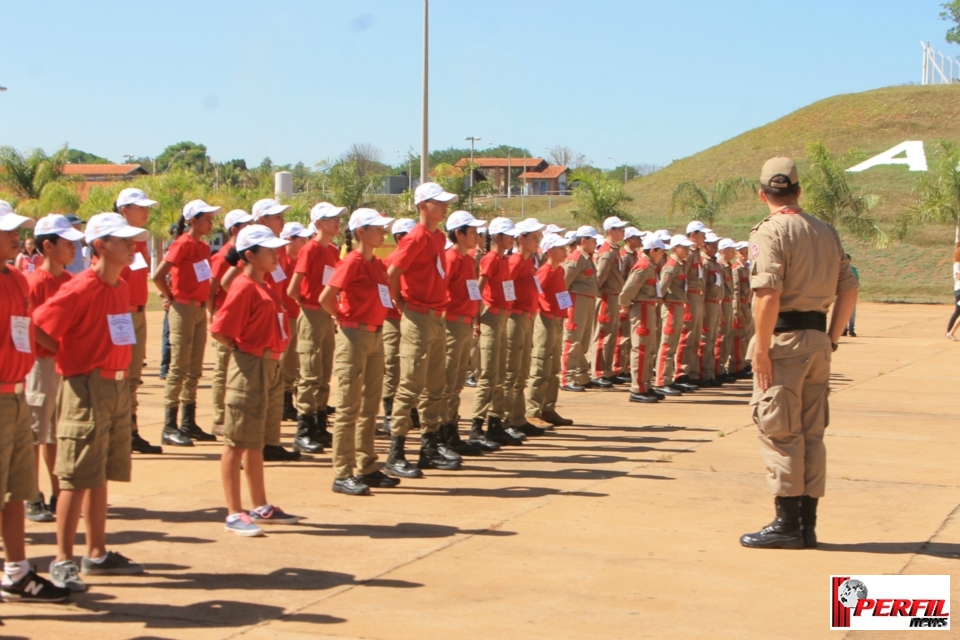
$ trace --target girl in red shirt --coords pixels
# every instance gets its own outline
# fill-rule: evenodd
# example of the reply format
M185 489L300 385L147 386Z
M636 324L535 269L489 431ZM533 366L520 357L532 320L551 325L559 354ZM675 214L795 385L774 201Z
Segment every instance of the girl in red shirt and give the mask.
M216 441L216 437L203 431L196 423L196 392L201 375L207 332L206 306L208 302L212 275L209 245L202 239L212 232L214 215L222 208L209 205L201 200L193 200L186 204L178 224L178 237L168 250L152 278L164 299L164 307L169 310L169 333L172 350L170 368L166 381L164 394L165 414L162 443L176 446L192 446L192 440ZM181 404L183 409L179 425L180 438L176 435L178 415ZM166 282L169 273L171 282Z
M283 395L283 382L280 361L289 340L287 318L281 299L264 278L279 265L277 248L287 245L263 225L252 225L241 230L228 257L235 264L243 263L243 272L233 280L224 303L211 324L212 337L232 352L227 374L226 413L223 435L225 445L221 459L221 474L228 510L225 529L242 536L258 536L264 534L259 524L294 524L300 519L267 502L264 478L263 451L266 444L279 445ZM240 482L241 461L246 475L254 509L248 513L242 509Z
M35 242L32 238L27 238L24 242L24 246L23 250L16 258L16 266L19 271L27 273L33 272L43 264L43 255L39 252Z

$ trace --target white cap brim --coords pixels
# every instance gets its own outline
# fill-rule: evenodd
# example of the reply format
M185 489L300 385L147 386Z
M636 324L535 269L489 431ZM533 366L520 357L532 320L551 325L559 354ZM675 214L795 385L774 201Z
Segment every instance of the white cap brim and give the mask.
M57 232L56 235L69 241L73 241L74 242L82 240L85 238L85 234L81 231L72 228L61 232Z
M87 242L89 243L96 239L113 236L114 237L127 239L142 240L148 236L148 231L145 229L134 227L128 225L114 229L107 233L91 237L85 234L84 236Z
M364 223L359 225L349 225L350 230L353 231L361 227L366 226L375 226L386 227L392 224L395 219L382 216L378 217L369 221L364 221Z
M275 238L269 238L251 245L242 248L237 247L238 254L250 249L256 246L273 249L279 248L289 244L290 243L286 240L274 237Z
M134 205L146 207L153 207L158 205L158 202L150 199L136 199L138 200L133 200L122 203L123 204L118 203L118 208L130 205Z
M21 228L33 228L35 225L35 221L31 218L12 213L8 213L0 217L0 231L12 231Z
M277 215L287 211L292 207L289 205L276 204L278 205L272 206L265 211L261 211L259 215L261 218L266 216Z

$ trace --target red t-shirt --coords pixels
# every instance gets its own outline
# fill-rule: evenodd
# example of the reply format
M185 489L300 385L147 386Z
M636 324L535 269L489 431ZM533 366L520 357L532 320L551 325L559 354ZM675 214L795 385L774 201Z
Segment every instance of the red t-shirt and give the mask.
M27 273L33 272L41 267L43 263L44 257L39 251L36 251L32 254L19 253L15 261L16 266L19 271Z
M308 304L317 307L320 294L325 286L323 280L326 267L335 268L339 262L339 249L331 243L324 247L314 239L310 239L301 249L298 255L294 273L300 273L305 274L300 284L301 298L301 305Z
M551 267L549 263L544 263L538 270L536 275L541 285L542 292L539 296L539 306L541 311L558 316L566 316L568 311L560 309L556 294L567 290L565 279L565 273L561 263L555 268Z
M492 308L507 309L512 308L513 303L505 300L504 295L503 282L510 279L508 262L496 252L491 251L483 256L480 263L480 275L487 277L487 281L482 291L482 297L485 305Z
M387 310L387 318L398 320L402 319L402 315L397 308L394 307ZM393 260L396 253L395 251L384 259L384 264L388 267L394 264Z
M136 241L135 244L137 253L139 253L146 265L148 265L134 271L128 266L121 271L120 278L127 282L130 293L130 302L131 306L146 306L148 299L149 260L148 245L146 241Z
M431 233L419 222L401 241L393 256L393 264L404 271L400 280L402 297L407 304L443 311L447 305L446 272L444 254L446 237L439 229Z
M35 357L32 347L34 340L33 326L30 322L29 289L28 283L23 274L8 266L5 272L0 271L0 382L9 383L22 383L34 365ZM29 352L17 350L14 338L12 316L24 319L17 322L19 326L27 326L26 341L19 346Z
M475 258L469 254L461 255L455 246L446 251L447 290L448 294L447 315L452 316L476 317L478 313L479 301L470 299L467 284L468 280L477 281Z
M177 238L169 248L162 259L174 265L171 271L171 291L176 299L184 299L199 302L206 302L209 297L210 279L198 283L197 270L203 268L196 265L206 261L206 269L212 273L209 261L211 256L209 246L206 242L196 240L188 233L184 233Z
M539 293L534 280L536 276L533 256L526 259L518 252L511 255L507 260L510 277L514 282L516 300L511 308L514 310L535 313L540 310L539 301Z
M377 326L382 326L388 310L381 301L380 286L386 287L386 293L389 298L389 291L386 267L382 260L375 256L368 263L359 251L353 250L339 264L328 285L340 289L338 318L342 321L353 322Z
M287 317L281 301L270 285L257 283L244 272L233 280L223 305L216 314L210 326L211 333L223 334L236 342L238 350L258 354L267 348L275 353L283 353L289 341L289 331Z
M211 257L210 261L211 267L212 277L221 283L214 301L214 311L219 310L222 306L226 298L227 292L222 286L222 281L229 270L231 266L226 260L226 256L229 251L235 245L232 239L223 245L219 251Z
M103 281L93 269L87 269L64 284L56 294L33 312L34 323L58 343L57 370L65 377L87 374L96 369L114 371L127 370L131 359L131 345L114 345L111 335L110 326L111 316L129 316L129 286L121 279L114 288Z
M65 270L58 279L47 271L40 269L31 273L27 277L29 289L29 300L31 309L36 309L57 293L61 287L71 279L71 274ZM38 343L35 343L35 350L37 357L52 357L56 355Z
M300 305L287 294L288 287L296 266L296 260L289 257L286 246L279 249L279 262L282 266L286 277L282 283L281 299L289 317L295 319L299 317L300 313Z

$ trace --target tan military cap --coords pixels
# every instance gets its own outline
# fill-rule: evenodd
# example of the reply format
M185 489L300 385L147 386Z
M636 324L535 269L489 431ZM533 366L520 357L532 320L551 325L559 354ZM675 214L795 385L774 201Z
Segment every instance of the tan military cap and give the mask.
M760 181L762 185L774 188L786 188L799 182L798 172L795 164L793 160L786 157L778 156L767 161L763 166L761 173Z

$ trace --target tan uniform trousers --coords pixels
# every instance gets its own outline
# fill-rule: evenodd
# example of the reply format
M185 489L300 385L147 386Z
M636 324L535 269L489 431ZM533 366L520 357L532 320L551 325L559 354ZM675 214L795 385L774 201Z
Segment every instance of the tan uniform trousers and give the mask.
M298 320L298 342L297 349L300 361L300 377L297 387L296 407L299 415L313 415L325 410L328 404L334 352L336 330L333 318L324 309L314 310L303 308Z
M706 302L705 308L703 334L699 348L700 370L700 379L705 380L714 380L719 372L718 366L719 360L716 348L721 318L721 302Z
M382 330L370 331L358 328L342 328L337 335L334 368L338 383L338 396L337 411L333 426L333 444L332 463L336 479L342 479L355 475L355 471L362 475L372 473L377 470L377 457L374 446L376 417L379 411L384 374L384 360Z
M207 322L205 307L172 302L168 312L169 338L171 346L171 361L164 392L164 407L175 407L181 404L195 405L199 380L202 374L203 361L207 332Z
M653 385L654 371L657 353L657 303L652 301L642 301L632 305L628 314L632 327L630 336L631 344L630 370L631 374L631 392L640 394L649 392Z
M754 324L752 314L752 308L750 304L741 304L741 307L744 320L744 325L741 330L740 345L741 349L740 353L741 363L747 363L747 353L749 344L754 334Z
M382 334L383 334L384 356L385 363L383 386L383 398L393 398L399 383L400 371L400 357L399 353L401 337L400 328L400 320L387 317L384 322Z
M442 405L442 424L457 424L459 419L460 395L465 383L472 350L473 322L463 322L446 319L445 323L446 331L446 341L445 356L446 360L445 377L445 382Z
M614 370L617 375L627 372L631 370L631 353L632 349L631 328L631 321L628 314L620 314L618 333L616 347L614 355Z
M296 387L299 379L300 363L299 354L297 349L298 339L298 335L297 318L288 317L288 335L290 339L281 361L283 374L284 388L284 393L295 393Z
M563 319L558 316L545 317L541 312L534 321L530 371L526 393L526 416L541 418L545 412L555 411L560 383L559 376L562 353Z
M490 416L502 419L506 418L505 385L507 350L506 329L507 313L496 314L487 309L480 317L480 363L477 375L477 384L472 415L474 419Z
M526 409L525 390L530 370L533 339L533 327L534 319L532 313L511 313L506 322L506 337L507 349L504 404L507 412L506 420L510 423L504 426L521 426L526 423Z
M681 336L677 359L683 374L694 380L702 377L700 365L699 351L703 332L705 308L704 294L689 293L689 306L685 310L683 330Z
M744 331L742 318L735 316L733 322L733 327L731 333L731 344L730 351L726 367L729 372L739 372L743 367L743 343Z
M224 443L230 447L261 451L266 445L280 446L280 438L283 397L283 383L280 359L274 359L268 351L264 356L257 356L238 350L234 350L229 361L225 399L226 405L226 418L223 431Z
M788 497L804 495L817 498L824 496L826 475L826 449L823 442L824 431L829 422L828 400L831 352L828 348L772 361L773 369L773 382L766 392L761 392L755 380L752 401L754 422L758 425L761 455L768 472L767 481L773 495Z
M596 300L591 296L580 295L571 293L573 307L567 310L569 315L564 324L564 328L561 363L561 385L579 384L584 385L589 384L591 377L590 365L587 360L586 353L587 344L593 333L593 329L596 313Z
M131 412L135 416L138 408L138 389L142 384L142 374L143 366L146 356L147 328L146 315L144 311L132 311L131 316L135 331L136 343L131 346L131 360L128 370L127 381L131 396Z
M468 374L471 374L475 376L480 364L480 337L474 334L471 338L471 346L469 363L468 368Z
M400 364L400 380L395 397L391 432L392 436L405 436L412 426L411 409L418 407L423 433L435 432L439 428L442 417L442 400L445 386L446 334L444 318L439 315L404 310L401 323Z
M227 373L232 350L215 340L214 345L216 356L214 370L212 378L211 388L213 400L213 425L222 427L225 421L225 400Z
M615 355L619 330L619 293L602 293L596 300L596 323L593 331L592 368L595 378L611 377L617 373L614 367Z
M0 497L4 504L11 501L33 500L38 492L36 462L34 451L34 437L30 425L30 410L25 395L21 393L0 393Z
M732 369L728 368L733 346L734 318L733 306L731 302L725 301L721 303L721 321L717 341L718 375L722 373L733 373Z
M677 302L664 302L661 309L661 327L662 331L657 366L657 386L667 386L673 384L676 368L676 356L683 326L684 304Z

